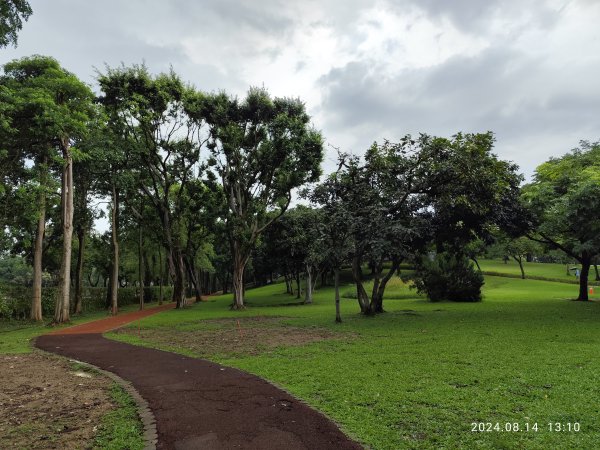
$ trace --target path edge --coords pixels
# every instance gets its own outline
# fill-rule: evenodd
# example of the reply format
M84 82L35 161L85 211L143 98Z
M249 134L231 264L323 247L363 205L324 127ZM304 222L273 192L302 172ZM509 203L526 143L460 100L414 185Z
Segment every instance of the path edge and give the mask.
M71 362L76 363L94 370L106 376L123 388L132 398L136 404L138 414L143 426L143 438L145 442L144 450L156 450L158 441L158 436L155 417L147 402L134 387L132 383L120 377L114 373L100 368L92 364L42 350L36 347L36 350L45 353L62 358L66 359Z

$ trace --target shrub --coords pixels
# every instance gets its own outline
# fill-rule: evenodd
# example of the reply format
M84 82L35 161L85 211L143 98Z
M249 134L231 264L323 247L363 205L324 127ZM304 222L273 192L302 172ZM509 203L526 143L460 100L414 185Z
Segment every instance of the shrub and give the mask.
M474 302L481 301L481 288L484 283L483 275L473 267L467 257L446 253L440 253L433 260L425 259L418 264L414 275L414 284L418 292L426 295L432 301L448 300L453 301Z

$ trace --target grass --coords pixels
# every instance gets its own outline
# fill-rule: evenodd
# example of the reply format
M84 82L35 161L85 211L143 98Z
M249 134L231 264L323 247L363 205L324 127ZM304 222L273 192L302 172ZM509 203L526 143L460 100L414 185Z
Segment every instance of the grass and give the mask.
M600 438L600 360L596 357L600 338L600 302L570 302L577 294L577 287L569 284L486 276L483 302L474 304L448 303L429 303L400 282L394 282L385 301L386 314L371 318L360 317L356 300L342 298L343 324L334 324L333 290L328 288L317 291L314 304L307 306L281 306L295 301L280 284L247 291L250 308L242 312L228 311L231 296L222 296L184 310L169 311L143 319L142 330L169 330L174 334L208 327L205 319L261 316L286 316L280 326L321 327L336 332L354 333L354 339L326 340L301 346L281 347L255 355L216 353L210 359L254 373L276 383L337 421L349 435L373 449L421 448L595 448ZM519 423L521 428L538 423L538 432L471 432L472 422ZM123 334L110 334L117 339L194 355L190 348ZM549 422L580 422L581 432L549 432ZM343 291L352 292L348 285Z
M104 415L95 438L93 446L94 449L111 450L118 450L125 449L132 450L143 449L145 444L142 436L143 432L143 428L137 413L137 406L131 397L118 384L113 384L111 388L111 397L113 402L117 405L116 409Z
M563 264L528 262L523 263L526 278L530 277L555 281L562 281L576 284L578 283L573 270L567 276L567 267L577 267L581 269L580 265L571 264L567 265ZM505 264L502 260L482 260L478 261L483 272L487 272L512 275L520 277L521 273L517 262L512 259ZM592 265L588 278L589 282L593 283L595 279L595 272Z
M51 327L46 323L39 323L27 321L7 320L0 320L0 354L18 354L31 352L31 341L36 337L42 334L47 333L56 329L56 327ZM61 325L61 327L66 327L104 318L107 317L107 312L103 310L99 311L85 312L82 315L73 316L70 324ZM119 309L121 312L125 312L137 310L138 305L128 305ZM147 304L146 307L153 306L153 304Z
M111 389L111 398L117 408L103 416L93 447L97 449L127 449L132 450L144 448L143 432L142 425L137 412L137 406L131 397L118 385L114 384ZM20 354L32 352L31 341L36 337L55 329L47 325L24 321L5 321L0 321L0 354ZM71 323L61 326L69 326L104 318L108 315L105 311L85 312L78 316L73 316ZM137 305L129 305L120 309L123 313L137 309ZM92 370L86 365L74 365L72 369L88 371Z

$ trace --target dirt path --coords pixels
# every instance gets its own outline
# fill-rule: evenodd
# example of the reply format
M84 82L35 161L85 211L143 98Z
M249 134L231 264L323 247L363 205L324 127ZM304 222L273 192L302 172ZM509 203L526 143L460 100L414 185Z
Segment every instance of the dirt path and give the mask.
M41 349L87 362L116 374L131 383L148 403L155 416L158 434L158 448L179 450L194 449L254 449L258 450L281 449L289 450L302 449L359 449L363 447L349 439L327 418L264 380L241 371L202 360L153 349L135 346L106 339L100 333L153 313L159 308L153 308L70 328L38 337L35 345ZM130 319L123 323L126 316Z

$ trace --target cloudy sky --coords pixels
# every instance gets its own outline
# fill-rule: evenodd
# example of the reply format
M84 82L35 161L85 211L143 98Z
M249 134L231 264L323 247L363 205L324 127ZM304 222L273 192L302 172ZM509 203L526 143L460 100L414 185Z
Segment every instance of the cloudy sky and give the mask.
M96 68L145 62L152 72L166 71L171 65L182 77L205 91L225 90L243 96L249 86L266 86L273 95L301 97L306 103L316 128L321 129L328 143L327 169L333 167L334 147L361 154L374 140L397 140L408 132L450 136L458 131L471 132L493 131L497 137L496 153L519 164L526 175L549 156L558 156L576 146L581 139L600 140L600 0L399 0L377 1L347 0L259 1L225 0L102 0L29 0L34 12L20 34L18 48L0 49L0 63L35 53L54 56L68 69L93 86Z

